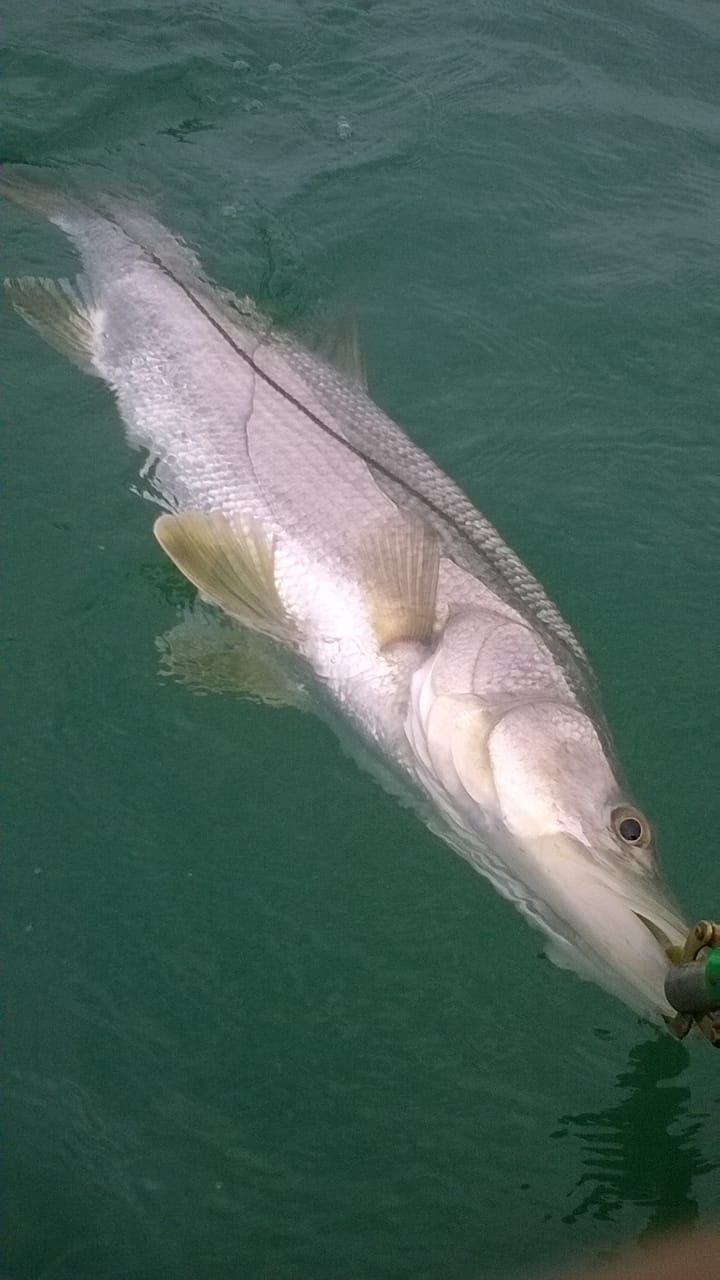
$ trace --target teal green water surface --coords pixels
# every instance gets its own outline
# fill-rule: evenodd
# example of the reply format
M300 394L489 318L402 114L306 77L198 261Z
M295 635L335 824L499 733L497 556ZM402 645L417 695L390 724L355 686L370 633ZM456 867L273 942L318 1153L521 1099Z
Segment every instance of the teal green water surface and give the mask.
M676 1043L542 956L542 941L492 889L363 774L316 719L220 696L199 697L160 676L156 639L173 626L191 593L161 556L110 394L47 348L5 307L0 315L5 538L4 921L3 1277L7 1280L461 1280L547 1271L679 1222L720 1218L720 1057L705 1042ZM720 9L714 0L407 0L125 0L5 0L0 108L0 154L145 194L224 285L257 295L279 320L307 330L348 307L358 316L373 395L457 479L543 581L589 650L628 779L657 826L664 869L689 918L720 913L720 719L718 565L720 525ZM72 275L75 261L61 234L14 208L0 209L2 274Z

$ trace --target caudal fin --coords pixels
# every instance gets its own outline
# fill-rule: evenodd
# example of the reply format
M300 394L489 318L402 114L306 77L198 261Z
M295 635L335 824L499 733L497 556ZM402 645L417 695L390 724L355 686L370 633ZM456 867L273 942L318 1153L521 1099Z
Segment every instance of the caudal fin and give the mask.
M6 164L0 166L0 196L32 212L40 214L53 221L80 209L76 200L61 189L56 175L51 171L36 167L23 165Z

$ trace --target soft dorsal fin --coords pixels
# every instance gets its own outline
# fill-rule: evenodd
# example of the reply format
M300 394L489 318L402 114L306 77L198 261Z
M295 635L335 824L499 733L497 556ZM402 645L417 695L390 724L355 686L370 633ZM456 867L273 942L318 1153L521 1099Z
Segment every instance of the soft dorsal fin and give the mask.
M4 280L4 289L15 310L53 347L71 360L86 373L99 376L92 359L95 342L95 317L97 310L87 278L80 274L74 283L67 279L52 280L48 278L27 276Z
M335 367L350 382L367 391L367 379L365 366L360 345L357 321L353 313L345 313L335 319L324 335L319 344L319 353L327 362Z
M360 554L360 570L372 627L381 650L400 640L427 643L432 639L436 625L436 607L440 552L439 541L434 532L421 522L399 516L390 519L371 531L362 544Z
M221 513L185 512L177 515L164 514L155 521L154 533L162 548L188 580L199 589L204 598L247 626L285 642L292 641L292 628L277 589L274 571L274 547L257 521L237 515L227 516Z

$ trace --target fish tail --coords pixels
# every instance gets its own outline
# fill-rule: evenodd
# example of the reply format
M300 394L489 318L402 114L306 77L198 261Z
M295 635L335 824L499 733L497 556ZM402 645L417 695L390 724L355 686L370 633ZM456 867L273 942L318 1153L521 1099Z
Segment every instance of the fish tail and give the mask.
M5 198L25 209L43 215L51 221L62 221L81 209L79 202L55 185L52 171L25 165L5 164L0 166L0 196Z
M196 254L180 239L169 232L146 208L147 199L138 202L117 194L99 194L81 187L81 195L77 196L64 185L58 185L57 175L51 170L26 165L0 164L0 196L31 212L43 215L71 238L84 256L87 248L87 232L93 236L110 232L117 241L155 259L157 263L177 280L196 286L204 276Z

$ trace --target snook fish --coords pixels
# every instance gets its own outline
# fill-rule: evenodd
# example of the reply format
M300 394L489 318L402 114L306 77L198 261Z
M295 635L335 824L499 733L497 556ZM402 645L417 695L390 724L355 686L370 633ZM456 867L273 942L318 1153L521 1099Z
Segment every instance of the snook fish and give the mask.
M310 670L324 696L391 771L411 788L424 819L547 936L553 959L598 982L647 1016L671 1015L663 990L668 946L678 946L688 932L657 871L651 826L620 782L584 652L537 581L461 491L368 397L353 344L347 342L342 370L273 328L251 302L210 284L193 253L150 216L120 200L85 199L52 190L27 171L0 169L0 194L43 214L72 239L84 271L72 281L22 277L6 281L6 292L18 313L85 371L103 378L114 393L130 443L146 451L145 473L164 511L154 523L159 545L206 601Z

